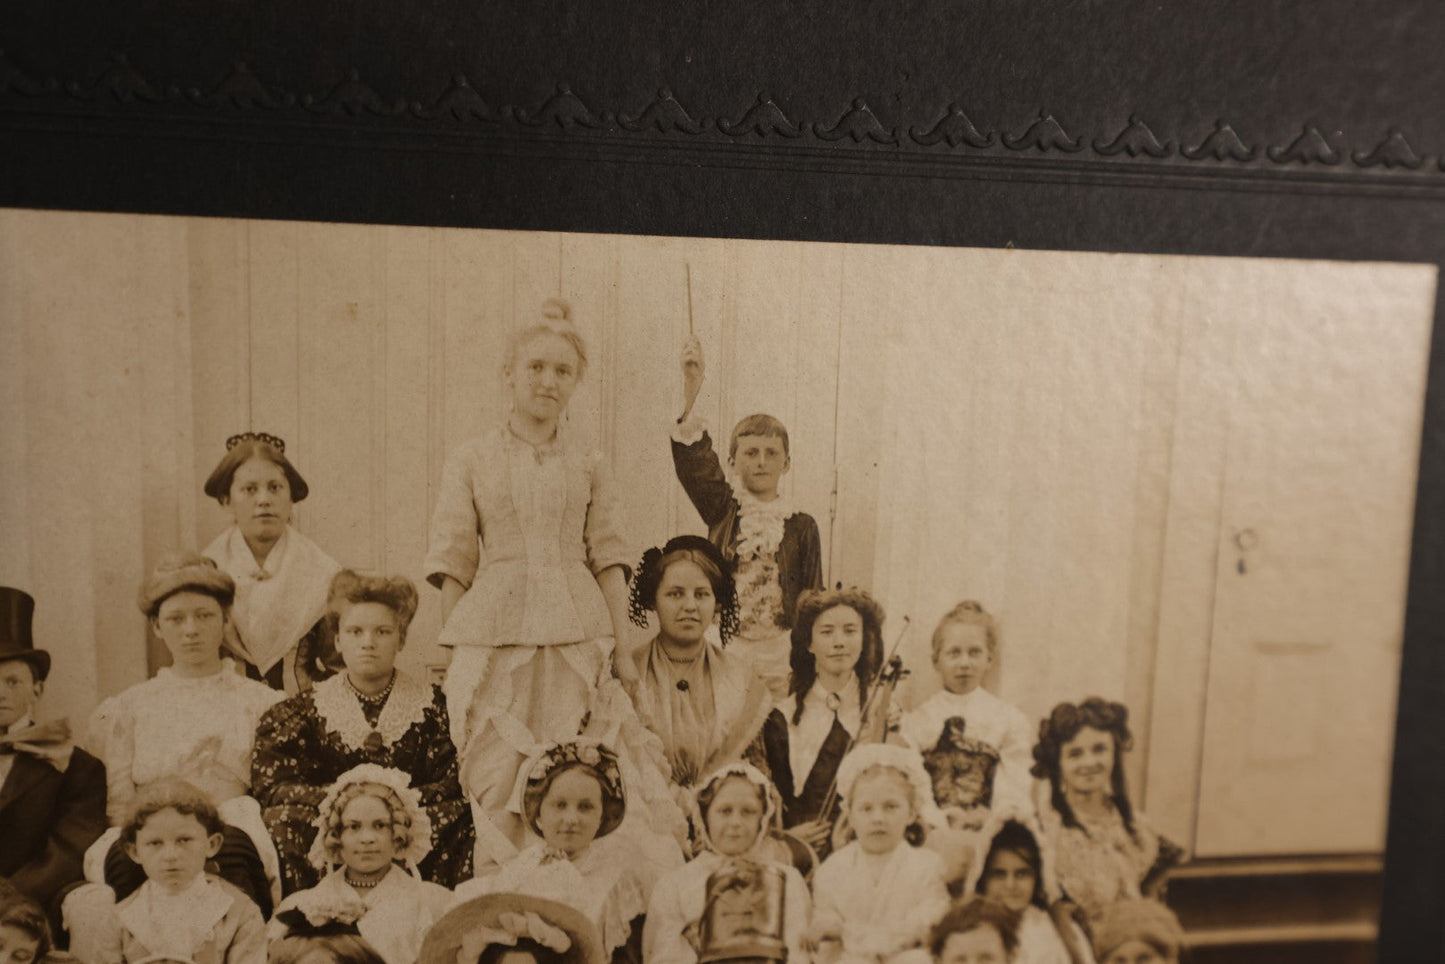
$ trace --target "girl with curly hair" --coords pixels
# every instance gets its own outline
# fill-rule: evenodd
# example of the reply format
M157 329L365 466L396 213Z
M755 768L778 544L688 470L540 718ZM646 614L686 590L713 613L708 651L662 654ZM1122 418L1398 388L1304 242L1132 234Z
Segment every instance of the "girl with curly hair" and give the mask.
M772 703L766 684L755 674L750 663L725 648L737 629L737 597L730 567L714 544L698 536L684 535L668 541L663 547L649 549L643 558L631 591L631 619L646 629L649 610L657 615L658 633L635 657L639 680L633 695L637 711L644 724L661 738L671 768L671 782L688 801L698 777L739 758L760 730ZM715 644L706 637L715 626L721 644Z
M549 746L526 763L514 790L528 830L539 838L489 877L473 879L457 887L454 905L487 894L513 893L557 901L584 913L600 935L603 951L615 961L641 961L642 920L657 876L653 864L628 834L618 834L629 806L618 754L607 745L588 739L578 739Z
M431 822L407 773L371 764L363 764L342 774L327 790L314 823L315 835L308 856L323 877L317 886L293 893L280 903L268 929L273 940L327 926L354 927L359 935L389 964L414 964L428 929L443 913L453 898L450 890L416 876L416 866L431 850Z
M1047 839L1054 854L1058 877L1065 895L1093 919L1116 900L1159 895L1168 869L1182 859L1183 851L1154 832L1129 801L1122 756L1133 746L1126 706L1092 696L1078 704L1060 703L1041 724L1031 773L1050 782L1050 804L1041 815Z
M838 806L823 811L843 757L859 737L867 690L883 666L882 607L864 590L851 588L805 592L800 598L792 631L790 697L775 705L763 726L762 741L766 765L783 801L783 826L823 856L826 852Z
M333 579L326 611L344 662L344 670L270 709L260 720L250 773L253 791L281 857L283 884L287 894L316 884L319 878L307 855L318 810L330 787L343 773L365 763L403 771L416 789L436 838L425 841L430 853L418 862L422 878L448 887L470 877L474 838L471 810L462 793L446 702L438 689L395 668L417 605L417 589L404 577L364 576L346 569Z

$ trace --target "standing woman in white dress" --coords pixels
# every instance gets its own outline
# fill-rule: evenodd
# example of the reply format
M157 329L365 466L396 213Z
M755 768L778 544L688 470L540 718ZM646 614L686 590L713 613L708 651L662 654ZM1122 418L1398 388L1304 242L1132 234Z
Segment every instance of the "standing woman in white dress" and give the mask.
M477 838L476 871L504 863L518 853L527 833L511 793L523 762L549 743L573 740L582 728L618 749L624 775L656 832L678 836L685 823L667 788L661 742L642 728L613 672L635 675L631 661L613 650L628 619L628 550L616 526L610 483L599 457L576 450L559 430L568 402L587 369L587 350L563 302L548 301L535 319L511 338L503 370L512 408L503 422L451 452L438 490L425 569L428 581L440 589L444 624L438 642L452 652L443 688L459 753L461 785L473 804Z
M236 588L228 644L252 678L290 694L309 688L312 682L333 674L340 666L323 621L331 580L342 567L291 524L293 504L303 501L310 492L306 482L286 458L284 440L265 433L246 432L227 439L227 451L205 483L204 492L232 513L234 523L202 552L233 578Z

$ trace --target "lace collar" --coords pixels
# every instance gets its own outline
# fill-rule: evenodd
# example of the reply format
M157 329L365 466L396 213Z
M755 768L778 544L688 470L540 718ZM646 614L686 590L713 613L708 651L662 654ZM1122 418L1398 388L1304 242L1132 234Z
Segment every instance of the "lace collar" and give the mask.
M734 496L739 506L739 537L736 556L741 560L773 558L783 539L785 520L796 513L790 499L781 494L771 501L762 501L741 486L734 486Z
M384 746L393 746L409 729L425 720L425 711L432 701L428 686L398 670L389 696L379 715L377 726L373 729L367 721L359 700L348 685L343 671L315 685L312 691L317 714L326 729L337 734L343 743L355 750L365 749L368 737L374 732L378 733Z

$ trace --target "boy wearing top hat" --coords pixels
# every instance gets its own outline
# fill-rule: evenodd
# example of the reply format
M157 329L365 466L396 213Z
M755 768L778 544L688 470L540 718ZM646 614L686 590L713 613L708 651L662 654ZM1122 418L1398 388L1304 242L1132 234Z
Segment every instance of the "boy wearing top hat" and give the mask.
M84 852L107 829L105 768L97 759L71 744L69 723L65 720L37 723L34 712L52 663L48 652L34 648L31 633L34 599L20 590L0 586L0 877L53 913L66 886L83 880L82 859Z

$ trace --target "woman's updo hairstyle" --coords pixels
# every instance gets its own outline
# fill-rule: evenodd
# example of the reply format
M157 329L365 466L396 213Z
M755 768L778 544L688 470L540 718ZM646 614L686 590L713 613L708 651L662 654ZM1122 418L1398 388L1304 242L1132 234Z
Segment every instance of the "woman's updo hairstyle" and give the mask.
M387 607L396 614L400 642L404 643L409 626L416 612L418 604L418 593L411 580L403 576L385 577L363 575L349 569L343 569L333 577L328 597L326 616L333 637L338 633L341 614L350 606L363 603L377 603Z
M931 639L932 658L936 661L942 646L944 630L951 624L980 626L984 631L990 658L994 660L997 656L998 642L998 629L996 620L978 601L966 600L959 603L943 616L936 628Z
M810 649L813 625L822 613L839 606L851 608L861 617L863 625L863 644L855 669L859 684L860 704L866 701L867 688L881 669L884 655L882 629L885 614L881 605L865 590L855 587L844 588L840 587L828 590L807 590L800 595L791 632L790 666L791 678L789 689L795 700L795 709L792 719L795 724L800 721L805 697L817 680L816 660Z
M579 383L585 375L588 365L588 356L585 342L573 324L571 307L564 299L550 298L543 302L536 318L529 324L525 324L514 332L509 339L505 357L504 372L510 374L522 347L536 336L543 334L551 334L560 337L570 345L577 357L577 379Z
M1129 833L1135 836L1135 826L1125 780L1122 756L1134 745L1128 725L1128 708L1122 704L1091 696L1078 704L1059 703L1040 725L1038 742L1033 749L1034 762L1030 772L1036 777L1049 779L1052 803L1066 826L1080 828L1079 824L1064 794L1061 776L1061 756L1064 745L1073 739L1085 727L1110 733L1114 741L1114 760L1111 776L1111 786L1113 801Z
M691 561L701 569L711 584L716 601L720 640L724 644L738 632L739 624L737 594L731 566L716 546L710 540L694 535L682 535L669 540L662 548L649 548L640 562L630 590L629 613L632 622L642 628L648 627L647 610L655 611L657 594L666 570L677 561Z
M310 488L285 455L285 443L280 437L266 433L246 432L227 438L226 452L205 482L203 492L223 506L229 504L230 490L237 470L249 460L258 459L272 463L280 467L288 482L291 503L300 503L307 498Z

